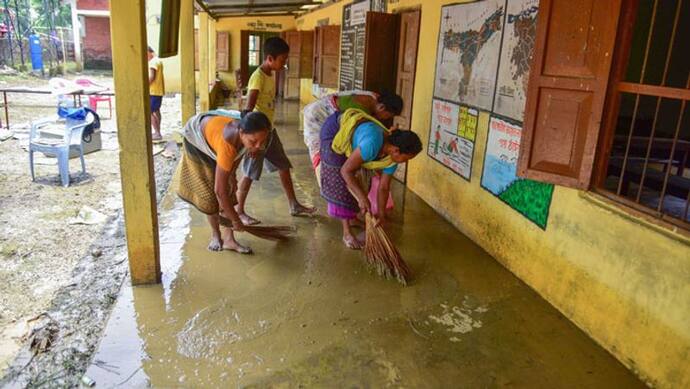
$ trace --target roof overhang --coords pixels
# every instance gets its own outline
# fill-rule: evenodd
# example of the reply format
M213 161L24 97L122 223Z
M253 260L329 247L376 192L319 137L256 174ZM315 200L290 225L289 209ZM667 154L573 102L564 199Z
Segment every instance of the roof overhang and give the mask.
M329 0L196 0L197 9L201 11L206 12L215 19L222 17L247 16L267 16L290 15L298 16L312 9L320 6Z

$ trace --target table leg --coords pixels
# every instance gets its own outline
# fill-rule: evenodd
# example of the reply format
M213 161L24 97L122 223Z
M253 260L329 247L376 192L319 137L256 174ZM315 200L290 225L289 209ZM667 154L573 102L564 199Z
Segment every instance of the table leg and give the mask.
M7 93L6 91L3 91L4 108L5 112L5 116L6 128L9 130L10 127L8 110Z

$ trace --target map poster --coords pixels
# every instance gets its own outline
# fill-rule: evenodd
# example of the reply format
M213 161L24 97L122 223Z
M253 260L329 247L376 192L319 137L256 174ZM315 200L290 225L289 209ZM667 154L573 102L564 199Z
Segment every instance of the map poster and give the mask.
M484 164L481 181L481 186L498 197L507 204L543 229L546 228L553 190L553 185L520 178L516 174L522 129L520 125L507 120L492 116L490 122Z
M489 111L492 110L501 41L505 0L485 0L472 3L444 6L442 10L436 64L436 75L434 87L434 97L476 107Z
M460 106L450 102L433 99L431 126L428 154L434 159L469 181L471 173L471 169L474 147L474 142L464 138L458 135Z
M494 103L493 111L498 114L522 122L525 108L530 65L535 41L538 6L539 0L508 0L503 35L503 41L497 78L496 96Z

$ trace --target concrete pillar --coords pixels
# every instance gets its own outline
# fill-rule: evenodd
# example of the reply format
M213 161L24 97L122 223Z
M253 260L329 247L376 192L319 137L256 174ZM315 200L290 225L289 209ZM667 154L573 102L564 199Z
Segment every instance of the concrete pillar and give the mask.
M80 31L79 26L80 25L77 10L76 0L71 0L71 10L72 28L72 32L74 45L75 59L77 71L83 70L83 63L81 49Z
M201 12L199 14L199 86L200 108L203 113L209 110L209 68L208 64L209 60L209 18L207 13Z
M147 39L145 17L145 0L119 0L110 2L110 21L114 84L117 101L116 107L122 189L130 271L133 285L159 283L161 279L155 178L154 174L150 122L150 109L147 60Z
M193 0L181 0L180 29L179 35L180 39L179 45L180 63L181 97L181 117L183 125L192 116L196 113L196 93L194 63L194 15Z
M209 19L209 74L209 78L211 83L213 83L215 79L216 69L216 50L217 52L216 19Z

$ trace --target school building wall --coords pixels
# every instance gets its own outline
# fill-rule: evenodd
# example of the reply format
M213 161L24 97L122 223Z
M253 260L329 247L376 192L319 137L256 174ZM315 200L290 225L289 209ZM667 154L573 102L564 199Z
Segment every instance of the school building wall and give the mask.
M509 207L480 186L490 114L480 113L470 183L464 180L427 156L437 46L442 6L463 1L423 0L400 0L389 4L389 13L414 6L422 10L411 128L419 134L425 145L424 151L408 165L408 187L536 291L623 363L653 385L666 388L690 387L690 239L684 234L654 224L622 207L591 193L557 186L554 191L547 228L543 230ZM351 1L342 1L297 19L297 29L311 30L319 19L330 18L330 24L341 24L342 8ZM302 79L301 98L302 103L313 101L311 80Z
M219 72L219 75L225 84L232 88L236 85L234 71L240 68L241 30L259 31L278 32L295 29L295 18L290 16L255 17L238 17L220 18L216 23L216 31L226 31L230 33L230 59L231 67L229 72ZM215 50L212 57L215 58Z
M209 18L209 54L210 58L209 65L209 82L213 82L216 69L215 59L216 47L216 32L227 31L230 35L230 72L219 72L220 79L232 89L236 86L234 71L240 67L241 30L270 31L279 32L295 28L295 19L291 16L271 16L269 17L234 17L220 18L216 21ZM159 42L160 30L160 24L157 18L160 14L161 6L161 0L148 0L146 4L147 12L147 30L148 44L157 51ZM178 55L162 59L164 66L164 72L166 88L166 93L179 93L181 85L180 78L180 59ZM199 29L199 18L196 14L194 18L195 29ZM197 91L200 90L198 83L198 71L194 74L197 81Z

